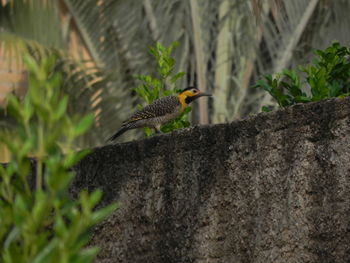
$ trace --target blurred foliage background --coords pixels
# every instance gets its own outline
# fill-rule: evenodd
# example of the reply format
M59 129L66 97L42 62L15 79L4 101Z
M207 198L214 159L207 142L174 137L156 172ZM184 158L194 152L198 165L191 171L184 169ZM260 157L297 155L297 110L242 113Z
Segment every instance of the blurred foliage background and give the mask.
M187 72L182 79L181 86L196 85L200 89L214 94L214 100L201 99L194 104L190 119L193 124L219 123L232 121L260 111L262 106L273 103L269 94L260 89L250 88L264 73L273 73L302 64L309 63L314 49L324 49L334 40L338 40L342 45L350 46L350 15L350 1L344 0L155 0L0 0L0 127L15 132L15 128L4 109L6 93L12 92L21 97L25 96L27 82L26 70L22 62L23 54L29 52L34 58L39 59L53 53L59 58L55 69L63 74L62 90L70 94L68 112L83 114L93 112L95 116L94 126L89 133L76 142L76 147L83 148L102 145L107 137L111 135L134 110L139 102L134 90L140 82L133 75L156 73L156 64L148 52L149 45L154 45L157 41L166 46L177 40L179 44L174 51L176 61L175 70ZM128 140L142 136L142 132L136 131L124 134L121 140ZM4 149L0 150L0 161L5 161L7 157Z

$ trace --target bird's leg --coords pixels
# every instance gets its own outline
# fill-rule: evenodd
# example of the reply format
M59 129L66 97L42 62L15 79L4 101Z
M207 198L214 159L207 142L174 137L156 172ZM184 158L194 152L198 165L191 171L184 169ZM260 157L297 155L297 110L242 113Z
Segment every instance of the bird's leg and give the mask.
M153 127L156 134L160 134L161 132L160 128L161 126L162 125L157 125Z

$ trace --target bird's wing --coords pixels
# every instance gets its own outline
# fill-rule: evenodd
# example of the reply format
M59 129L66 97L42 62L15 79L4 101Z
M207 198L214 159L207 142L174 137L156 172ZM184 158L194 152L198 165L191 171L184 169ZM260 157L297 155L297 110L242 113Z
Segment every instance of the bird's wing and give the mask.
M137 121L139 120L153 118L163 116L167 114L173 113L180 104L179 99L175 96L168 96L156 100L151 104L146 106L145 108L136 112L127 120L123 123L125 124Z

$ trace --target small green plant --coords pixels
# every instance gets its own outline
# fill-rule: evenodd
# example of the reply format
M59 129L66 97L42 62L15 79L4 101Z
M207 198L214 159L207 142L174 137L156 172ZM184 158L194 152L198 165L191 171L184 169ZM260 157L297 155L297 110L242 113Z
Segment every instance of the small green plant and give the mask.
M280 107L284 107L299 103L305 103L313 101L317 101L328 98L337 97L348 96L350 91L350 52L349 48L342 46L337 42L334 42L331 46L324 50L316 50L315 53L316 57L311 65L304 67L299 67L299 71L306 74L306 81L308 85L309 93L308 95L303 89L303 84L300 76L297 71L291 70L285 70L273 77L269 74L264 76L265 80L260 80L252 87L261 88L270 93L270 94L277 102ZM263 106L263 111L268 111L271 109L267 106Z
M91 262L97 253L97 248L85 248L90 238L91 228L117 208L113 205L94 211L94 208L101 198L101 191L95 191L90 194L85 191L81 192L76 200L69 199L68 188L75 174L69 170L71 166L78 162L88 151L76 152L72 149L74 139L85 132L93 122L93 115L88 115L82 118L76 116L72 118L67 115L68 96L61 94L59 89L60 81L60 74L52 73L54 58L43 59L41 63L37 63L28 55L25 60L29 73L29 86L27 94L23 101L19 101L15 96L9 96L7 111L16 119L16 132L11 134L2 131L0 139L11 151L11 161L6 166L0 165L0 262L10 263L74 263ZM34 186L29 184L29 177L31 166L28 156L33 156L36 161L35 182Z
M177 88L176 83L180 78L184 76L184 72L173 73L175 63L175 59L171 55L173 49L178 45L174 42L167 48L158 43L154 47L150 47L149 52L155 59L157 64L157 77L153 77L148 75L138 75L135 77L143 83L134 90L143 99L146 104L150 104L161 97L177 94L180 90ZM174 120L162 126L160 131L167 133L180 128L189 127L190 123L188 121L188 113L192 110L188 106L183 113ZM149 128L144 128L146 136L152 135L153 131ZM143 108L140 104L138 108Z

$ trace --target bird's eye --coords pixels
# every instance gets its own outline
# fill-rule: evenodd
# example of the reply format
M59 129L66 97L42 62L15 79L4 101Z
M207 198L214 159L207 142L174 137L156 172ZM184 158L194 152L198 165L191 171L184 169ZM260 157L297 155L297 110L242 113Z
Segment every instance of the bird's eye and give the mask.
M193 93L197 93L197 90L193 89L195 90L192 90Z

